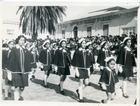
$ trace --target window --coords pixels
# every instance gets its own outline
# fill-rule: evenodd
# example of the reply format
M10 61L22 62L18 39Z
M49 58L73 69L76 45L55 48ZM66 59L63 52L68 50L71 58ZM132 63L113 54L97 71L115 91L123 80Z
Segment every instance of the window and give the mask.
M132 27L128 28L123 28L123 34L124 34L128 35L126 36L135 35L135 27Z
M87 27L87 35L89 38L92 34L92 27Z

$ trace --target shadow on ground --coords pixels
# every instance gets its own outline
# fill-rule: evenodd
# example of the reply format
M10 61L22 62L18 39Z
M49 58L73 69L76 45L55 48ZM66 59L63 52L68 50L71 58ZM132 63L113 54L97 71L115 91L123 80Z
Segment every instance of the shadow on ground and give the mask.
M99 101L95 101L95 100L88 99L84 97L85 98L83 98L85 103L101 103Z
M79 100L76 98L78 98L75 92L65 89L64 88L65 96L68 96L77 101ZM48 82L48 88L51 89L55 90L56 93L60 93L60 87L58 85L54 84ZM41 85L43 87L44 87L43 80L37 79L31 80L33 83Z

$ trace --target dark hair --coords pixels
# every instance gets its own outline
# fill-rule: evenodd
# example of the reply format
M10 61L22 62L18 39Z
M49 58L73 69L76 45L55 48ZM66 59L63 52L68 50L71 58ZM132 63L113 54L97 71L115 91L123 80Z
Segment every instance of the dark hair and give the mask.
M17 39L16 40L16 44L18 44L19 40L22 38L24 38L26 43L26 38L24 35L19 35Z
M107 62L107 66L111 61L115 61L115 59L111 58L113 59L111 59Z
M68 43L66 42L68 41L62 40L60 43L60 47L62 47L62 42Z
M12 42L14 43L14 41L13 41L9 41L8 44L10 44Z
M105 48L103 47L109 42L105 42L101 47L101 48Z
M128 40L132 40L131 39L127 39L126 41L125 39L124 45L126 45Z
M4 43L3 45L2 43L2 47L8 47L8 45Z

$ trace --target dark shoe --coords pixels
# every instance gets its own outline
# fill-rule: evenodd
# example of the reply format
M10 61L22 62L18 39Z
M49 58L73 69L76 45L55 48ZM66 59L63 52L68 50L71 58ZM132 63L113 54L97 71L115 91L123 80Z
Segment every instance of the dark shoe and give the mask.
M102 103L107 103L107 100L103 100L105 99L101 100Z
M63 91L59 92L63 95L65 95L65 92Z
M8 95L8 97L11 97L11 92L9 92Z
M17 100L22 101L24 100L22 96L19 96L21 97Z
M32 74L32 78L35 79L35 76L33 75Z
M82 99L80 99L79 102L84 102L84 100Z
M80 97L79 90L77 88L76 92L78 96L79 99Z
M2 89L2 93L5 93L5 91L6 90Z
M123 93L123 97L128 98L130 97L125 93Z
M44 85L45 88L49 88L48 84L46 85L44 84Z
M91 83L89 82L88 86L91 86Z
M5 97L4 100L8 100L8 97Z

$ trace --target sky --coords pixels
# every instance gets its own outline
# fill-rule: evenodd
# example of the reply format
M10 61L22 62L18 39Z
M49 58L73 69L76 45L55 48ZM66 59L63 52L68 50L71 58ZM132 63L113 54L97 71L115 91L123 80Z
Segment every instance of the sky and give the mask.
M137 1L137 3L133 2L135 3L116 3L117 4L115 5L114 6L115 3L110 4L111 3L103 3L105 2L100 3L96 3L92 2L94 3L90 2L92 3L78 3L80 4L72 3L74 4L68 3L63 4L67 6L66 12L66 16L63 17L63 21L66 21L77 18L78 17L83 16L87 14L88 14L88 12L94 11L102 9L111 7L116 6L122 6L120 7L130 8L136 6L140 5L139 4ZM9 20L14 21L19 21L20 15L21 12L20 11L17 15L16 13L18 9L18 7L22 5L23 4L10 3L5 4L7 5L3 5L2 9L5 10L1 12L3 12L2 18L3 22L4 20L8 21L7 20L11 21ZM26 4L23 5L30 5L26 3Z

